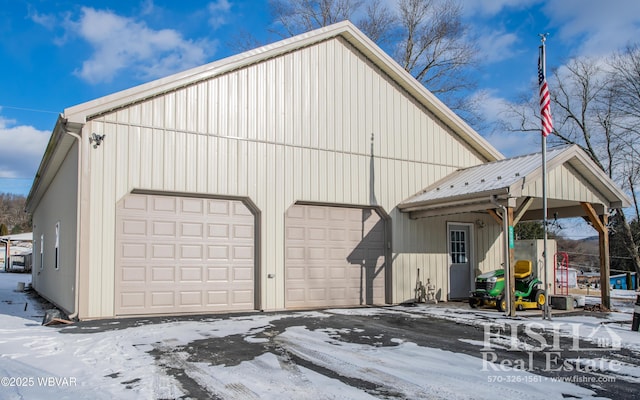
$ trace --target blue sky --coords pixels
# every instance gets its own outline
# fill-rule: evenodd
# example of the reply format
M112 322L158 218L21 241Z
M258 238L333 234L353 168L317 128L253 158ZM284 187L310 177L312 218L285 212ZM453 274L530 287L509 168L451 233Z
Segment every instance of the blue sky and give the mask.
M91 1L87 0L0 0L0 58L3 72L0 76L0 192L27 194L58 114L68 107L186 69L236 54L239 48L234 44L240 32L249 32L264 44L281 38L269 32L271 22L267 1L215 0L206 1L140 0ZM547 68L559 67L575 56L602 57L640 38L640 2L636 0L468 0L461 2L472 34L480 38L482 61L477 72L481 90L488 95L481 105L489 121L496 119L506 103L514 101L524 94L534 96L532 84L536 78L538 33L549 33ZM539 151L539 136L534 134L507 133L486 129L479 132L507 156Z

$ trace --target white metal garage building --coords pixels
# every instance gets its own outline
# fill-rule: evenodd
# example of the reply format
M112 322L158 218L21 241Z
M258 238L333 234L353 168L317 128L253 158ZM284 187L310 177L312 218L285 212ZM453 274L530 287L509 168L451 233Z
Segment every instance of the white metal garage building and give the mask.
M502 159L502 155L347 21L66 109L58 120L27 201L34 220L34 289L73 316L82 319L119 316L289 309L397 303L413 298L416 280L430 278L437 287L440 300L465 296L476 273L500 265L500 225L482 208L463 213L451 209L414 220L415 209L400 211L400 203L455 171ZM616 199L599 197L603 209Z

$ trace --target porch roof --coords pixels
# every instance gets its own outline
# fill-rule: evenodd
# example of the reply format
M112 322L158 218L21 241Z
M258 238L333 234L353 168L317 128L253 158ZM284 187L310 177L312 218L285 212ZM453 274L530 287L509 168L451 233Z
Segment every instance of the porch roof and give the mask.
M458 170L402 202L398 207L401 211L410 213L412 218L419 218L468 212L483 212L497 207L492 201L492 197L503 205L520 209L518 220L542 220L542 160L541 153L534 153ZM560 218L586 216L581 203L590 203L600 215L610 209L630 206L631 202L627 195L600 169L582 149L575 145L552 148L547 151L548 218L554 216Z

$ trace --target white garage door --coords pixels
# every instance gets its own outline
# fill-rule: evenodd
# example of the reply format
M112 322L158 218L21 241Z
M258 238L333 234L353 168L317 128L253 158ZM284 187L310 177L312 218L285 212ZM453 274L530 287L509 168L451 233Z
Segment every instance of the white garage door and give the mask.
M115 296L115 310L118 315L254 310L254 217L250 211L241 201L140 194L130 194L118 203L116 219Z
M287 308L305 308L335 306L354 306L385 303L385 223L375 210L367 209L309 205L294 205L287 212L285 225L286 243L285 266L286 270L285 299Z

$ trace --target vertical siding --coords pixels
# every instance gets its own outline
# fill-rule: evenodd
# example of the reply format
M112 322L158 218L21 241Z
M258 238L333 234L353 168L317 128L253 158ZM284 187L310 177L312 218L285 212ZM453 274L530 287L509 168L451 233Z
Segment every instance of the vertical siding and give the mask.
M441 288L447 285L446 219L411 221L395 207L398 203L458 168L479 164L483 161L447 128L342 39L333 39L162 95L89 122L87 132L106 133L104 144L91 152L91 238L89 290L91 294L90 317L113 316L114 215L116 202L133 189L141 189L199 194L249 197L261 211L262 306L267 310L284 307L284 214L296 201L367 205L374 199L393 218L393 301L402 301L413 293L417 268L426 269ZM478 248L491 246L492 239L481 236ZM371 137L373 133L374 160L371 164ZM373 172L375 189L371 192L370 177Z
M77 199L76 195L78 188L78 143L76 142L67 154L56 176L43 196L33 216L34 225L33 234L33 286L41 295L53 302L68 312L74 312L75 288L76 251L77 235ZM59 267L55 270L55 249L56 224L60 222ZM44 235L43 262L40 261L41 241L41 235Z
M604 205L608 204L606 197L598 195L598 191L585 179L571 167L563 164L549 171L547 177L548 186L547 191L548 198L603 204ZM542 181L541 178L527 184L523 190L523 196L529 196L542 197Z

